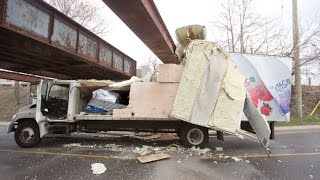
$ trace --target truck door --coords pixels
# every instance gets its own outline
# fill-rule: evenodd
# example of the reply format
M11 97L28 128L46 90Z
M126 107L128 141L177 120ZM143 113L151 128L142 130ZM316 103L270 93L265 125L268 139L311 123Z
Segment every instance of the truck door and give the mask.
M43 113L45 110L43 106L44 106L44 102L46 99L48 87L48 82L41 80L37 88L37 94L36 111L36 121L39 122L43 120L45 120L45 115L44 117Z
M262 117L262 116L259 112L255 107L249 97L247 97L245 101L244 110L244 112L248 120L255 132L259 140L267 152L268 155L269 153L269 147L268 149L269 144L269 140L271 132L267 121L266 119ZM247 133L244 131L242 131L243 134L248 135L251 133Z

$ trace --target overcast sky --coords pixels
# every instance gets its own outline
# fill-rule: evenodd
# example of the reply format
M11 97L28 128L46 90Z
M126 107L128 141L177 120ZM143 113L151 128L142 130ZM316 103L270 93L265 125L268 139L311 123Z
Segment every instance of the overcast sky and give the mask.
M155 3L172 37L175 40L174 32L176 28L187 25L194 24L199 24L207 26L208 32L208 40L214 41L215 38L212 27L210 27L210 23L217 17L218 0L154 0ZM103 15L110 20L109 32L104 37L107 41L137 61L139 65L143 64L147 58L154 55L126 26L101 0L96 0L96 2L101 7L103 7ZM279 17L286 25L291 27L291 0L254 0L254 10L265 17ZM303 21L319 21L320 0L298 0L298 7L300 19Z

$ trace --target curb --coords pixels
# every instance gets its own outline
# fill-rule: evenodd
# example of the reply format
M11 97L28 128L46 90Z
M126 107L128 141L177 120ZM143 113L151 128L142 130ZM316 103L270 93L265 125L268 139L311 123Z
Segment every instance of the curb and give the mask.
M320 131L320 125L306 125L302 126L287 126L279 127L275 127L275 130L281 131L282 130L304 130L315 129L319 129Z
M12 122L0 122L0 126L10 126L8 125Z

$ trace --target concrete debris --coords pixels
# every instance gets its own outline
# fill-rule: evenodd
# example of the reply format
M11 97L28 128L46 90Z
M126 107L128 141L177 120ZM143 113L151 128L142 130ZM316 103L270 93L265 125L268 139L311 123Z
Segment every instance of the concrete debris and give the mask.
M156 161L170 158L171 157L167 154L163 153L157 153L159 154L154 154L146 156L136 158L142 163L144 163Z
M242 159L236 157L232 157L233 160L237 162L240 161L242 161Z
M309 175L310 179L313 179L314 178L313 175Z
M142 156L149 154L150 154L154 151L154 147L150 146L143 145L141 148L137 147L136 147L134 151L133 149L133 152L141 155Z
M240 139L244 140L245 139L243 135L237 134L237 137Z
M68 144L64 144L63 147L81 147L81 144L79 143L72 143Z
M214 164L217 164L217 161L214 161Z
M100 163L94 163L92 164L91 165L91 169L93 173L93 174L98 175L104 173L106 170L106 168L104 164Z
M64 144L63 147L75 147L90 148L95 148L96 146L96 144L92 145L81 145L81 143L71 143L69 144Z
M199 148L200 147L196 148L193 146L191 149L192 153L198 155L205 155L210 151L212 150L208 148L201 149Z
M224 156L224 160L225 159L229 158L229 156Z
M222 147L216 147L215 151L219 152L224 151Z
M249 162L251 161L247 160L244 162L251 163Z
M283 162L281 160L277 160L278 164L279 163Z
M118 148L124 146L122 145L111 144L107 144L103 147L108 148Z
M79 147L88 148L95 148L97 146L95 145L82 145Z

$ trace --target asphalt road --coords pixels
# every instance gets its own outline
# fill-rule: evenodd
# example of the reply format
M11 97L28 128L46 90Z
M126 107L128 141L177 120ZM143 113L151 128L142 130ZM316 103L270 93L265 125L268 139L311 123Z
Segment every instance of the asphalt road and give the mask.
M23 149L18 147L14 142L13 133L9 134L6 133L6 127L0 126L0 180L15 179L66 179L70 180L75 179L181 179L185 180L192 179L309 179L320 179L320 129L310 129L288 130L277 131L275 140L271 142L270 148L272 152L271 157L267 157L262 147L258 142L247 139L241 139L230 136L225 137L225 142L218 141L213 137L210 138L210 143L208 147L212 150L204 156L198 156L197 151L168 145L175 144L179 144L179 140L163 141L155 141L149 142L121 136L119 134L97 135L93 135L75 134L70 137L53 137L45 139L42 142L37 148ZM170 155L170 159L142 164L135 158L141 155L136 151L143 145L151 146L150 148L156 151L165 152ZM91 170L91 163L103 163L107 170L102 174L98 175L94 175ZM116 144L123 146L114 149L106 148L107 144ZM215 147L222 147L224 151L215 151ZM236 157L242 160L237 161L231 157Z

